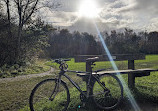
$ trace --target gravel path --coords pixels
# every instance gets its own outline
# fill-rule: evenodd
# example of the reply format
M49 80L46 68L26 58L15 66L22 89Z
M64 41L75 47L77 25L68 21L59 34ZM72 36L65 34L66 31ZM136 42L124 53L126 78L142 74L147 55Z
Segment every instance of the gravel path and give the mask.
M7 82L10 81L8 82L14 81L18 81L31 78L38 77L42 77L48 75L53 75L50 73L55 71L55 69L51 67L52 68L48 71L43 73L37 74L31 74L18 76L9 78L2 78L1 77L0 82Z

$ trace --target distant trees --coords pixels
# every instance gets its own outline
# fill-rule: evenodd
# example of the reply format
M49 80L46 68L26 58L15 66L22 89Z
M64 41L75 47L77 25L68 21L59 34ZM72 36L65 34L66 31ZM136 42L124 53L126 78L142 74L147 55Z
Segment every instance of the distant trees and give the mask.
M57 30L50 34L49 37L49 42L50 46L48 49L49 56L52 57L58 58L61 57L72 57L76 55L90 55L105 54L105 52L101 43L96 36L86 33L88 32L81 33L77 31L71 33L66 29L60 29L62 30ZM149 33L145 32L141 32L135 33L133 30L125 28L124 32L118 32L115 30L113 30L109 33L105 31L101 33L103 37L108 48L112 54L125 54L144 53L149 54L154 53L158 53L158 47L157 49L158 41L158 32L151 32Z
M155 32L150 32L147 36L148 39L145 46L146 46L145 49L146 49L146 53L153 54L158 54L158 32L154 31Z
M141 32L135 33L133 30L125 28L125 31L123 32L116 32L114 29L110 34L103 32L105 33L102 33L103 36L106 44L112 54L129 54L138 53L153 54L157 54L158 52L158 32L151 32L149 33L145 31L144 33L143 31Z
M76 31L72 33L71 33L66 29L61 29L63 30L58 30L52 33L49 37L50 40L49 41L50 47L47 49L50 51L48 51L51 57L57 57L55 58L64 57L73 57L75 55L79 55L83 54L81 55L92 54L96 54L98 52L97 49L97 44L94 38L94 36L89 34L85 32L86 33L80 33Z
M102 36L105 36L105 42L111 53L115 54L119 54L134 53L138 53L139 51L139 43L140 39L134 31L133 33L133 30L125 28L125 31L123 32L116 32L115 30L111 31L111 33L109 34L105 33L103 34L107 34Z

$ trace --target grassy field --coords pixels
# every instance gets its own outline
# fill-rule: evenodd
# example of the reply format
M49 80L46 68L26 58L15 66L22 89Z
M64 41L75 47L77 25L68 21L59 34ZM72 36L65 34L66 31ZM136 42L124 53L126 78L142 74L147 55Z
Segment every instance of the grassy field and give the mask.
M24 75L31 74L40 73L50 70L50 67L46 65L45 64L46 60L42 59L38 60L35 61L35 62L31 64L32 63L26 63L25 65L21 66L20 66L17 64L11 65L13 66L6 65L6 64L1 67L0 68L0 78L14 77L20 75Z
M53 76L46 76L44 77L32 78L28 80L14 81L10 82L2 81L0 83L0 111L16 111L18 110L23 111L27 111L29 110L28 105L28 99L31 92L31 89L40 81ZM151 75L146 77L136 78L136 89L132 91L134 97L138 103L138 104L142 110L142 111L146 111L150 108L151 111L158 111L158 72L152 72ZM68 86L70 90L71 101L69 106L68 111L92 111L91 107L86 108L88 109L82 108L78 109L78 105L82 105L81 104L79 97L79 92L68 82ZM158 69L158 55L148 55L145 60L137 60L135 63L136 68L149 68L149 67ZM72 59L72 60L68 62L69 68L69 69L74 70L85 70L85 63L74 63L74 59ZM117 110L122 111L133 111L133 110L130 106L129 102L125 95L124 101L123 102ZM94 70L96 70L102 68L107 68L105 69L111 70L112 66L111 67L110 62L97 62ZM81 79L82 78L77 77L73 74L68 74L79 84L80 84L83 89L85 89L85 85ZM116 63L119 69L127 69L127 61L118 61ZM51 62L47 62L47 65L55 67L59 67L55 64L52 64ZM127 83L127 75L124 75L125 80ZM67 80L64 79L64 81L68 81ZM94 111L97 109L93 109Z

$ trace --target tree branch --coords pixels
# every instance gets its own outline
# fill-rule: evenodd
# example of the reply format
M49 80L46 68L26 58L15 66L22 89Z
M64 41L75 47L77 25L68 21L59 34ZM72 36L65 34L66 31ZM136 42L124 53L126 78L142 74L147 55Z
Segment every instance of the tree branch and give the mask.
M26 5L23 6L25 6L22 19L24 20L26 12L27 9L30 1L31 0L27 0L27 1Z
M23 24L27 22L27 21L31 16L33 14L36 7L39 1L40 0L36 0L35 4L32 9L32 10L28 16L27 16L25 20L23 20Z

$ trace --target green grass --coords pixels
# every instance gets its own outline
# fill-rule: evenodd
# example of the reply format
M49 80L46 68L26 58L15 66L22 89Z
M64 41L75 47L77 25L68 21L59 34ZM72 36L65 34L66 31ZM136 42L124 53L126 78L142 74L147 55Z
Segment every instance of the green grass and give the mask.
M13 77L20 75L24 75L31 74L40 73L48 71L50 68L48 65L45 65L46 61L47 60L37 60L35 63L31 64L32 63L27 63L27 64L23 66L19 66L18 64L15 64L11 66L7 65L6 64L1 67L0 70L0 78Z
M29 110L28 103L28 99L31 91L34 86L40 81L46 78L50 78L50 76L45 76L47 77L43 77L33 78L28 80L24 80L12 82L8 82L6 83L5 81L0 83L0 111L5 111L7 110L12 111L20 109L20 111L27 111ZM132 93L134 97L142 109L145 108L144 110L147 110L147 106L152 106L151 109L153 111L158 111L158 72L152 72L150 76L136 78L136 89L133 90ZM65 79L63 79L67 84L70 90L70 99L71 101L69 105L68 111L96 111L96 109L90 109L91 107L86 108L88 109L82 108L78 109L78 105L81 105L81 102L79 98L79 92ZM147 55L145 60L136 60L135 63L135 67L138 68L158 68L158 55ZM85 71L85 63L74 63L74 59L70 60L72 61L67 62L69 66L69 70L80 70ZM131 107L127 98L125 98L123 102L120 106L116 111L133 111ZM99 69L104 68L112 70L112 66L111 66L110 62L96 62L96 65L94 69L95 70ZM78 84L82 86L83 90L85 90L85 84L80 78L75 75L71 73L69 75L74 79L72 80L77 81ZM117 61L116 64L117 65L119 69L127 69L127 61ZM47 62L46 65L51 66L58 68L59 67L55 63ZM127 75L124 75L125 80L127 83ZM144 104L146 105L141 105Z
M23 80L19 81L13 81L9 82L4 81L0 81L0 111L7 111L5 110L12 111L16 111L21 108L25 106L26 105L28 105L28 99L31 92L31 91L36 84L42 80L47 78L51 78L48 76L44 77L40 78L42 77L40 77L28 79Z

